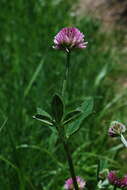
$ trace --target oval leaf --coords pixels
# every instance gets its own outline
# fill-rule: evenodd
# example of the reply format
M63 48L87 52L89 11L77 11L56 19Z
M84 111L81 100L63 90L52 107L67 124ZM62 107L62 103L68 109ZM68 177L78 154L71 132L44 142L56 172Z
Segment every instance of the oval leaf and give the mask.
M61 96L56 95L53 97L52 104L52 113L54 120L55 118L56 123L58 123L62 120L64 109L63 101L62 100L60 97Z
M69 125L67 126L66 131L66 136L68 137L76 132L80 129L81 125L85 118L87 118L92 112L94 104L93 99L92 97L87 97L89 98L86 98L84 102L82 104L80 108L80 109L82 112L81 116L78 120L73 122Z
M81 113L83 113L79 110L76 110L72 111L66 114L63 122L63 125L65 125L69 123L74 121L75 120L80 116L81 116Z
M37 114L45 116L49 118L50 119L52 119L51 115L44 110L38 107L37 110Z
M38 114L36 114L36 115L32 117L35 119L41 121L44 125L49 126L53 126L52 120L50 119L48 119L50 118L44 115Z

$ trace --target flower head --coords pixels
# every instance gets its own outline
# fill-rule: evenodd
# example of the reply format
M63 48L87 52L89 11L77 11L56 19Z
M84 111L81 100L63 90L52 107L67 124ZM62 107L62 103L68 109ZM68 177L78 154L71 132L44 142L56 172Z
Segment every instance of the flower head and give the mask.
M117 121L113 121L111 124L108 133L109 131L109 136L114 137L118 136L125 132L126 130L126 126L121 123Z
M115 171L110 171L108 175L108 179L111 184L115 185L117 183L118 179Z
M126 175L122 178L118 177L115 171L110 171L108 175L108 179L110 183L110 184L115 185L117 187L122 188L126 188L127 186L127 175Z
M84 37L83 33L80 32L79 29L75 28L68 27L64 28L61 30L60 31L55 37L54 40L54 44L53 48L61 50L67 51L67 52L73 49L81 49L86 48L86 46L87 42L84 41Z
M127 187L127 175L125 175L121 180L121 187L123 188Z
M66 180L64 187L66 190L74 190L73 182L72 178L70 178ZM78 184L79 190L83 190L86 184L86 183L81 177L77 176L76 179Z

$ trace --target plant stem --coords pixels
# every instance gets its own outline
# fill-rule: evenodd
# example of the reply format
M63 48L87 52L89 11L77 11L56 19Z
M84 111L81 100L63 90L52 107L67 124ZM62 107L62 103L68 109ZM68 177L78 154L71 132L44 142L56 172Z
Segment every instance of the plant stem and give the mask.
M97 175L96 173L97 177L96 175L97 180L97 184L99 182L99 178L100 166L100 160L98 160L97 166L98 164L97 171Z
M113 190L116 190L117 188L115 185Z
M62 91L62 95L64 98L66 87L67 89L67 82L69 75L70 59L70 52L68 49L67 53L67 57L66 66L65 77L63 83Z
M63 143L67 158L70 172L73 182L74 188L75 190L79 190L77 182L74 168L72 159L69 148L68 143L63 140Z
M70 172L73 182L74 188L75 190L79 190L76 178L74 167L71 155L69 148L69 147L68 143L66 139L62 137L60 132L59 130L59 134L63 144L65 152L66 152L67 159L69 167ZM63 82L62 93L62 97L64 97L66 88L67 88L67 84L69 83L68 81L69 75L70 59L70 53L72 53L68 50L66 51L67 55L66 66L65 77Z

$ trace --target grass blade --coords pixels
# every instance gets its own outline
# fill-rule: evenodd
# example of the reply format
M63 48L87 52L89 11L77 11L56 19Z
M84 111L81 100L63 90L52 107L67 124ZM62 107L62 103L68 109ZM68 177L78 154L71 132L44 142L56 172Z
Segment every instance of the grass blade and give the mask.
M29 83L26 89L25 88L24 97L26 97L27 96L33 84L41 70L44 63L44 60L45 59L41 60L40 64L38 65Z

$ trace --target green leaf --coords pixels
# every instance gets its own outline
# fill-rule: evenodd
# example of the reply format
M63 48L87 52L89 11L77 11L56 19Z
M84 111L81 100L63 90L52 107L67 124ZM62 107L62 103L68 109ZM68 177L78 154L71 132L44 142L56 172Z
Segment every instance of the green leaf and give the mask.
M92 112L94 104L93 99L92 97L87 97L89 98L85 98L85 100L80 107L80 109L82 112L81 116L78 120L73 122L69 125L67 126L66 131L66 136L68 137L76 132L80 129L81 125L85 118L86 119Z
M50 119L48 119L50 118L44 115L38 114L37 113L34 117L33 115L33 118L42 122L44 124L42 125L49 126L53 126L52 120Z
M80 116L81 116L81 113L83 113L79 110L76 110L72 111L66 114L63 121L63 125L65 125L69 123L74 121L75 120Z
M44 110L42 110L42 109L38 107L37 110L37 114L45 116L49 118L50 119L52 119L51 115Z
M125 146L127 149L127 142L123 135L121 133L121 140L122 142Z
M55 94L57 95L54 95L52 102L52 113L54 120L55 118L56 123L59 123L62 119L64 111L64 105L62 100L59 95Z
M100 171L104 171L103 170L108 168L108 161L105 159L100 159L100 164L99 162L100 167Z

